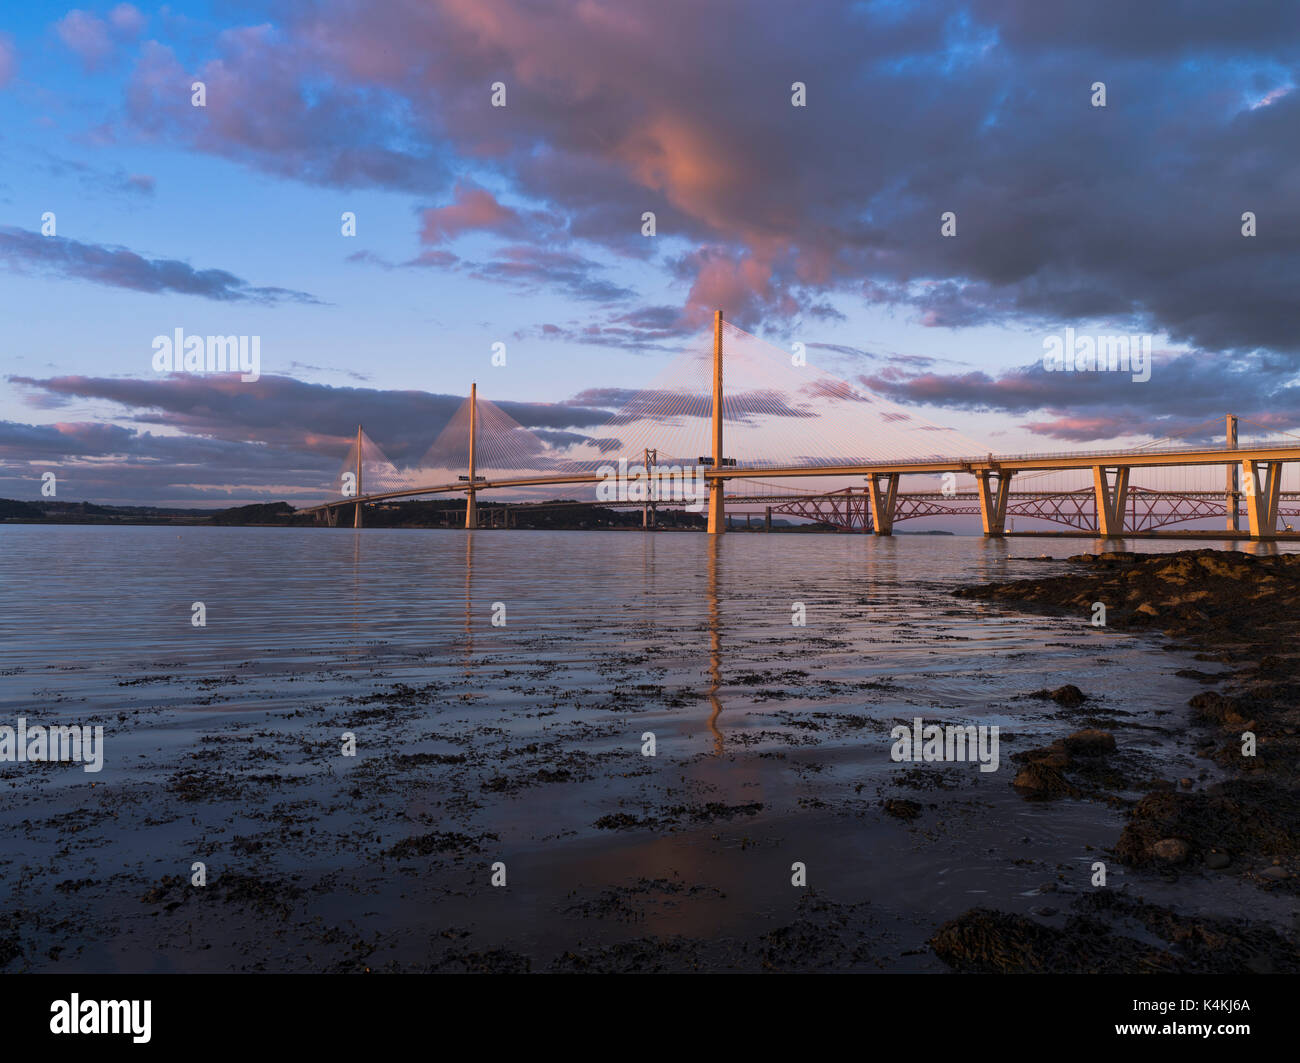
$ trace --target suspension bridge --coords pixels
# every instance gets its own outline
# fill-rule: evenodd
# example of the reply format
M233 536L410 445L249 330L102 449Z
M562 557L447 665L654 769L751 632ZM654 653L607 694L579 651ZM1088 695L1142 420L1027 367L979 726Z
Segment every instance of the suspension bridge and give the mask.
M706 510L709 534L726 532L729 512L751 516L757 505L769 530L774 513L850 531L889 535L902 520L978 514L984 536L1044 533L1012 530L1016 517L1056 525L1062 534L1109 538L1164 535L1264 539L1294 535L1286 518L1300 516L1300 490L1284 490L1283 472L1300 472L1300 438L1240 440L1238 417L1226 415L1221 433L1194 428L1212 441L1188 446L1168 437L1128 449L998 455L952 428L937 426L859 386L834 377L724 321L718 310L709 342L697 341L649 388L631 394L594 430L544 434L527 428L494 403L478 398L476 385L423 457L401 471L359 426L338 478L338 495L299 510L333 526L345 515L362 528L366 507L405 498L463 494L465 528L481 528L480 496L490 492L517 498L511 507L560 505L536 496L558 486L595 486L590 504L640 507L648 527L661 506ZM1217 520L1220 528L1161 532L1177 524ZM599 489L613 477L629 480L613 498ZM661 491L666 469L677 493ZM697 496L684 489L692 479L702 487Z

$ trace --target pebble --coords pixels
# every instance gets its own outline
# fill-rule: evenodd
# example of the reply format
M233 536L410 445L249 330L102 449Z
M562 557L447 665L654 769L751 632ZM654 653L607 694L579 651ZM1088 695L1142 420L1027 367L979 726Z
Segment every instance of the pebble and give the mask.
M1167 838L1154 843L1151 848L1152 855L1163 862L1171 864L1182 864L1190 854L1190 847L1187 842L1176 838Z
M1279 881L1289 877L1289 873L1284 868L1276 866L1270 866L1259 872L1260 876L1271 881Z
M1214 869L1222 869L1228 867L1231 861L1229 855L1225 852L1215 850L1206 854L1205 861L1207 868Z

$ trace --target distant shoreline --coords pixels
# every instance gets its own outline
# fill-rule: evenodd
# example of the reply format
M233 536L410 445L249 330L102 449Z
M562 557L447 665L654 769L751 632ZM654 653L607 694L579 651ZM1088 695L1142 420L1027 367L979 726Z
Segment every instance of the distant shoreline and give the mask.
M0 525L160 526L165 527L318 527L317 521L284 502L257 504L215 510L125 506L103 506L92 503L36 502L0 499ZM508 513L512 530L643 530L640 508L618 509L559 498L551 509L545 504L480 504L480 515L486 525L488 511ZM464 505L460 502L409 501L369 507L364 518L366 528L463 529ZM664 509L658 511L656 531L705 531L705 521L702 515ZM803 534L844 533L833 526L810 523L797 524L783 519L773 521L771 531ZM761 519L749 527L743 518L737 517L730 531L764 531ZM957 535L947 530L895 531L895 535ZM350 513L338 526L351 527Z

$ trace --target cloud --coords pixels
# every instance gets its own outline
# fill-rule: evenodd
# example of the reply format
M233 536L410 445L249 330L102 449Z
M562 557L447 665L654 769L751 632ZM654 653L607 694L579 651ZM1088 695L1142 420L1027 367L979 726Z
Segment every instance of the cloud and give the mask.
M698 331L694 325L689 325L680 309L672 306L642 306L629 311L603 315L600 321L557 323L545 323L516 333L516 338L533 337L548 340L624 349L637 352L660 351L678 353L681 348L680 341Z
M131 130L147 138L245 162L265 171L310 183L345 189L374 187L426 193L445 186L448 177L443 156L406 122L407 102L379 86L347 84L335 78L305 42L313 36L309 27L288 35L260 25L225 31L214 42L221 55L188 72L170 48L154 40L143 44L126 88L125 110ZM192 107L190 86L195 79L206 84L206 107Z
M603 302L613 302L633 297L633 291L597 276L603 268L597 263L571 252L546 250L530 245L515 245L502 249L494 259L471 267L470 274L479 279L504 282L526 289L536 289L544 286L563 291L573 298Z
M78 9L74 9L55 25L56 32L62 42L81 59L87 69L96 69L113 52L113 46L109 37L107 24L92 14Z
M421 212L422 226L420 238L424 244L438 244L452 240L467 232L484 232L512 238L529 236L542 240L553 238L556 219L544 212L534 211L524 214L515 209L503 205L486 189L462 180L453 187L453 203L442 207L425 209Z
M31 231L10 227L0 227L0 258L12 269L22 272L34 271L142 292L192 295L219 301L247 301L263 303L293 302L319 305L319 301L307 293L276 287L255 287L227 271L216 269L197 270L182 261L166 259L148 259L126 248L85 243L61 237L47 237Z
M120 195L128 198L151 197L156 189L156 179L150 175L129 173L119 167L107 169L45 150L39 150L33 154L33 160L30 165L56 178L75 178L86 191L93 195Z
M0 422L0 497L17 482L17 497L33 497L41 467L76 467L79 486L68 497L140 503L160 499L204 499L230 505L231 497L320 500L336 488L334 478L360 424L400 471L417 467L448 424L464 410L464 396L318 384L269 375L247 384L233 376L172 374L146 380L71 376L44 379L10 376L8 382L25 393L30 406L42 408L98 400L120 406L121 414L104 423L62 422L37 426ZM620 445L607 429L672 404L678 416L706 422L711 401L708 395L685 397L680 393L593 387L561 403L499 402L494 406L537 438L544 461L548 450L586 442L606 451ZM812 415L774 391L751 390L730 395L727 406L728 421L745 422L755 414L805 419ZM510 449L516 453L525 443L518 440ZM66 494L60 471L60 497Z
M599 275L607 269L603 265L570 251L548 249L529 244L518 244L499 249L493 258L477 262L465 260L450 251L436 248L427 249L399 265L408 268L427 268L460 271L477 280L506 285L527 292L546 290L559 292L571 298L602 303L623 301L635 295L632 290L612 282ZM360 264L367 264L390 270L398 265L373 252L362 250L349 255L347 261Z
M1214 358L1198 353L1156 354L1148 381L1133 381L1131 374L1115 372L1047 372L1038 364L994 374L978 371L954 374L912 373L895 365L858 379L866 388L894 401L968 411L1020 415L1048 412L1049 418L1029 420L1020 425L1030 431L1077 443L1127 436L1176 437L1198 426L1204 438L1213 437L1215 425L1221 437L1224 414L1232 412L1275 430L1300 427L1300 385L1295 384L1295 372L1285 359L1261 354Z
M128 3L120 3L111 10L109 17L109 21L116 30L125 36L138 37L144 30L148 20L139 9Z
M12 36L6 33L0 32L0 89L7 87L16 76L18 65L18 56L17 49Z
M39 499L43 471L56 471L59 500L134 505L224 506L283 498L303 504L321 499L329 493L325 487L336 473L340 459L335 453L306 453L291 447L154 432L111 424L72 422L38 425L0 421L0 497Z
M1212 2L1131 4L1124 0L1094 0L1090 4L1054 7L1029 0L974 0L972 7L975 16L996 24L1005 42L1020 49L1035 50L1049 47L1084 52L1089 51L1146 56L1221 55L1239 50L1265 55L1292 55L1294 42L1300 39L1300 10L1288 0L1240 0L1230 11Z
M138 38L144 30L147 21L144 15L130 3L119 3L109 14L107 20L80 9L73 9L54 25L55 32L64 45L78 56L88 71L96 70L112 57L119 43Z
M362 423L394 462L416 461L466 400L461 396L310 383L280 376L264 375L257 381L246 383L231 375L165 375L151 380L67 376L45 379L11 376L10 383L31 392L33 405L52 405L51 400L104 400L123 407L129 421L188 436L281 446L305 455L342 454ZM579 431L606 423L610 411L579 403L567 404L504 402L496 406L527 428Z
M1066 8L1027 0L938 0L925 4L806 5L794 19L783 5L723 0L623 0L616 10L579 0L542 5L523 0L443 0L385 5L358 19L355 0L283 7L278 25L239 26L200 41L192 69L161 42L141 46L125 93L125 132L233 160L279 176L337 188L375 187L448 198L420 216L426 252L474 231L598 261L598 251L660 262L683 291L680 313L696 326L718 305L743 327L834 317L849 303L878 304L935 329L1106 320L1210 351L1300 353L1293 317L1300 230L1290 178L1300 167L1300 93L1288 90L1300 60L1300 9L1288 0L1245 0L1236 6L1107 0ZM614 292L560 270L555 289L582 298L613 298ZM196 77L208 85L208 107L190 108L187 85ZM1258 237L1242 239L1239 216L1250 209L1261 219ZM655 242L639 237L640 217L648 209L659 219ZM941 237L938 219L947 210L958 215L957 237ZM808 106L791 107L792 81L808 83ZM508 107L490 106L493 80L507 83ZM1090 85L1108 84L1108 107L1090 106ZM497 259L481 275L508 277L509 259Z

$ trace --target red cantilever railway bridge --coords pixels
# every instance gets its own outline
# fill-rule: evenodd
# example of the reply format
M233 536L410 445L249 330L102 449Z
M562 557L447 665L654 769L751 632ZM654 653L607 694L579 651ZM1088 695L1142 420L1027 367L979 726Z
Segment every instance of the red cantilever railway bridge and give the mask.
M850 530L890 535L896 522L920 517L979 513L985 536L1006 535L1008 517L1019 516L1058 523L1076 534L1116 537L1153 534L1159 528L1194 520L1223 517L1227 535L1239 534L1240 509L1244 507L1250 539L1289 538L1290 525L1279 531L1279 517L1300 515L1300 494L1282 491L1282 464L1300 461L1300 442L1236 446L1236 417L1227 417L1226 445L910 459L844 463L822 462L795 465L747 464L723 458L722 313L715 314L713 371L712 456L700 471L708 486L708 532L717 535L727 530L726 506L764 504L769 512L800 517ZM340 512L353 510L354 526L362 526L364 505L420 496L465 494L465 527L479 527L478 496L483 493L544 486L599 484L607 477L592 469L497 477L481 477L476 470L476 389L470 390L467 474L454 480L336 498L301 510L334 525ZM1216 467L1228 469L1223 492L1153 490L1129 484L1133 469ZM1019 474L1090 470L1093 486L1081 490L1012 492L1012 483ZM764 481L830 477L865 478L866 487L780 494ZM900 491L907 476L972 475L976 491ZM361 487L361 432L358 428L356 484Z

